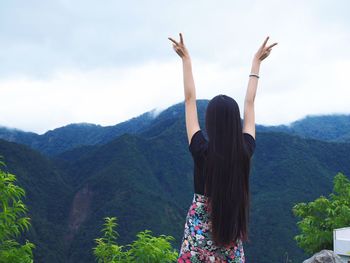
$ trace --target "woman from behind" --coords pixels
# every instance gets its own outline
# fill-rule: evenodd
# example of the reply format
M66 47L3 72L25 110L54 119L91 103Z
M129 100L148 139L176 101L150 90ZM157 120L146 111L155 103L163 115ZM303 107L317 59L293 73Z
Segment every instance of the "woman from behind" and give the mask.
M242 242L248 240L249 198L249 183L250 161L255 149L255 122L254 103L259 76L259 71L261 63L270 53L272 49L277 43L267 46L268 36L254 56L248 83L244 105L244 119L242 128L239 106L233 98L225 95L218 95L211 100L207 107L205 119L206 132L208 139L206 139L199 125L197 113L195 87L192 72L191 60L187 49L184 43L182 34L180 32L180 41L169 38L173 43L174 50L182 58L184 83L186 128L189 146L194 162L194 197L186 218L184 234L179 255L178 262L246 262Z

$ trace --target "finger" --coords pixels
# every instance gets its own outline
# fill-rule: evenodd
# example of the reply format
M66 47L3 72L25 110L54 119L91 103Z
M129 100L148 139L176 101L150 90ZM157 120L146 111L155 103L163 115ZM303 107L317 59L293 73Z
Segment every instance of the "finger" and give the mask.
M184 42L183 43L183 38L182 33L179 33L180 37L180 43L183 44Z
M267 37L264 42L263 41L262 47L266 47L265 46L269 38L269 36L267 36Z
M173 39L169 37L167 38L175 44L178 45L179 43Z
M168 39L174 43L175 45L179 45L179 43L172 38L169 37Z
M267 49L270 49L274 46L278 44L277 42L267 47Z

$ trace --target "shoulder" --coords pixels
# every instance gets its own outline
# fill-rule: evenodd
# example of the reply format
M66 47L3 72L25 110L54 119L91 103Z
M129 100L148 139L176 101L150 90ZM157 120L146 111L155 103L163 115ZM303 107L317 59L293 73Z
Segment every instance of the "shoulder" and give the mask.
M250 142L255 143L255 139L254 138L251 134L247 133L243 133L244 140Z
M189 147L189 150L192 154L194 156L203 154L206 150L207 148L208 142L203 133L202 130L198 130L198 131L194 133L191 139Z
M252 156L255 150L256 144L254 137L251 134L247 133L243 133L244 142L248 151L250 157L251 156Z

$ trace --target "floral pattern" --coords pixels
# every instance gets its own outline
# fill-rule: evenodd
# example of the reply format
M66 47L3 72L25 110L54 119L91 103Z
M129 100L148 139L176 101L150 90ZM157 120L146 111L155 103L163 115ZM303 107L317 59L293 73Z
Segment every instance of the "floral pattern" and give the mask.
M211 238L211 230L210 214L207 197L203 195L194 193L193 201L189 209L186 219L184 234L179 255L177 262L180 263L189 263L193 262L195 263L210 262L219 263L217 262L240 263L245 263L245 258L243 248L242 241L238 239L237 242L233 242L227 246L223 247L215 246Z

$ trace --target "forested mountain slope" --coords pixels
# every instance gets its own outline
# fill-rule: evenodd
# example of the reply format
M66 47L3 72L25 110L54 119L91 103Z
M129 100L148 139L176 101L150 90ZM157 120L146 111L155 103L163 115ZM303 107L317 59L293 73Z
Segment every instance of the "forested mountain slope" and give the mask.
M161 132L163 127L184 116L184 107L183 103L179 103L168 108L157 114L155 110L147 112L139 116L118 124L111 126L104 126L86 123L71 124L52 130L40 135L32 132L25 132L20 130L3 127L0 126L0 138L6 140L24 144L49 156L56 156L66 151L72 150L77 147L89 145L104 144L112 140L125 133L132 134L143 134L151 136ZM300 120L294 122L288 125L271 126L257 125L257 131L266 132L282 132L299 136L304 138L308 138L329 141L350 142L350 115L323 115L319 116L308 116ZM208 100L197 100L199 115L203 119Z
M192 160L189 152L184 123L183 104L177 104L163 112L142 127L129 133L122 133L104 143L76 147L49 158L22 145L0 140L0 155L3 155L10 171L16 174L20 183L27 191L27 201L33 221L33 229L27 236L38 246L35 252L36 262L94 262L92 254L93 240L98 236L105 216L118 216L120 239L122 244L132 241L136 233L145 229L151 229L156 234L172 235L176 238L175 247L179 247L183 231L185 217L193 195ZM331 190L333 176L340 171L350 176L350 164L349 160L350 144L343 142L330 142L304 138L284 132L274 132L264 130L257 133L256 140L257 146L252 163L251 186L252 202L250 228L250 242L245 244L247 262L283 262L286 251L294 262L300 262L307 257L296 246L293 236L297 233L296 220L292 215L291 208L296 203L309 201L321 195L327 195ZM203 119L206 101L199 101L199 107L201 127L204 127Z

